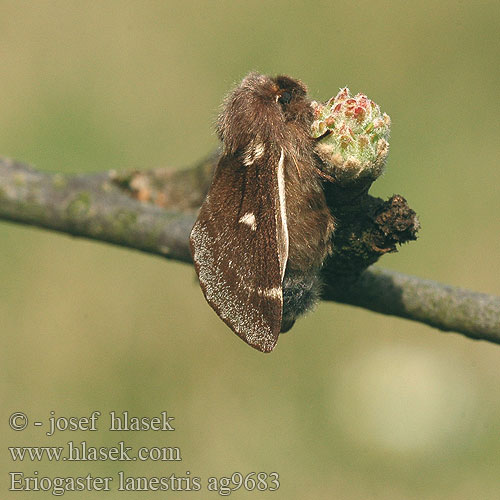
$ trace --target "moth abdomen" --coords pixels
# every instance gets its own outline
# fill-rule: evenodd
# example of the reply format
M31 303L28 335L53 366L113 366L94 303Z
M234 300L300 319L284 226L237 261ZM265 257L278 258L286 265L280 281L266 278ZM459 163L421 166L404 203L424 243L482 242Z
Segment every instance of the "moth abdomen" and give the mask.
M286 270L282 286L283 292L283 313L281 331L283 333L289 330L293 325L298 317L312 310L320 298L322 286L319 269L312 269L308 272L294 271Z

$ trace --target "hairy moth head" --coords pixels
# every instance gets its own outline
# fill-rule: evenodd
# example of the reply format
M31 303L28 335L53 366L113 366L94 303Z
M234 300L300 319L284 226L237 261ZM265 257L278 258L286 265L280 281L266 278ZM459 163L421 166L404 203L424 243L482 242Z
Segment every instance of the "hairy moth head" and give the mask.
M310 102L306 95L307 89L302 83L286 76L280 76L273 78L255 73L250 73L240 84L225 100L217 124L218 135L223 143L225 153L234 154L243 148L260 141L271 147L278 148L283 147L293 150L298 142L305 141L310 142L310 128L313 118L313 110Z

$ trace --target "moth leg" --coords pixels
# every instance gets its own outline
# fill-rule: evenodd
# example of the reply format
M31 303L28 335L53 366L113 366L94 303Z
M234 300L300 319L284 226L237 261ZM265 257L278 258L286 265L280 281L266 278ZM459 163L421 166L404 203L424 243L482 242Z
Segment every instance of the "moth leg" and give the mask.
M319 143L319 142L333 133L333 130L327 130L320 136L314 139L315 141Z

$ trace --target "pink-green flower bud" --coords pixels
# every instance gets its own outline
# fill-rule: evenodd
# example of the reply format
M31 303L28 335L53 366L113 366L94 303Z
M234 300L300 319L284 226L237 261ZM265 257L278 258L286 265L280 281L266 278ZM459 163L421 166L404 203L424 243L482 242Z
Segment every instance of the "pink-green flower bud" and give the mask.
M327 166L330 172L340 183L347 183L361 178L374 180L382 173L388 153L388 141L390 129L390 118L386 113L382 113L378 105L369 99L366 95L359 93L355 96L351 96L348 88L342 88L336 96L331 98L324 104L313 101L312 106L314 114L314 121L311 128L311 134L313 138L319 138L316 150Z

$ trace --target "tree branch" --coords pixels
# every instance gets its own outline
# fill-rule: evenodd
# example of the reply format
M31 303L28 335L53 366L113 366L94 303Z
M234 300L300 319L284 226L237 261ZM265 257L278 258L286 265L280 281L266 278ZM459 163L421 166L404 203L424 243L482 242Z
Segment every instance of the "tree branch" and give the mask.
M21 163L3 159L0 163L0 219L26 224L131 248L185 262L190 262L191 258L187 242L187 237L194 222L194 213L170 210L166 210L154 205L137 201L121 189L113 180L113 172L74 176L39 172Z
M135 249L184 262L191 262L188 237L199 207L207 191L217 156L207 158L191 169L179 171L160 169L146 171L110 172L81 175L66 175L39 172L21 163L0 158L0 219L26 224ZM340 222L335 241L335 251L324 271L326 285L323 298L425 323L445 331L455 331L473 339L480 339L500 344L500 297L477 293L369 266L385 253L395 250L396 244L415 239L418 228L418 220L403 198L397 195L385 202L367 195L367 185L359 185L347 190L333 186L327 196L335 203Z
M486 340L500 345L500 297L471 291L377 267L372 266L361 274L360 278L351 286L341 290L328 286L325 291L324 299L357 306L381 313L418 321L445 331L453 331L477 340Z

